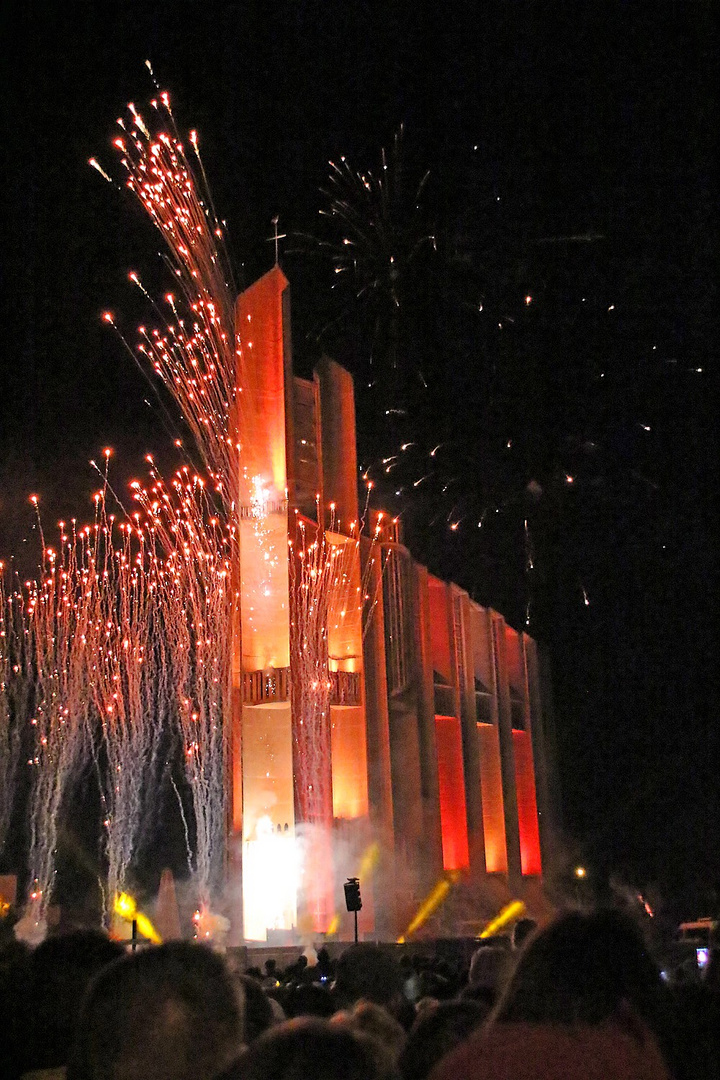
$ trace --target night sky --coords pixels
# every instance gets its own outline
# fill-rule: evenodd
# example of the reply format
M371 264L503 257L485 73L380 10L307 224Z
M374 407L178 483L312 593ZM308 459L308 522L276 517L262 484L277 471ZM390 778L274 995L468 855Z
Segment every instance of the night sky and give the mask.
M417 6L358 0L194 3L43 4L4 4L2 304L0 379L0 554L32 562L37 539L27 495L38 491L48 531L60 515L89 517L94 478L87 462L109 444L116 450L118 478L140 470L143 452L165 455L182 422L168 422L155 391L100 317L110 308L129 341L149 312L126 276L134 268L159 296L165 287L157 237L137 206L86 165L93 154L119 178L110 143L128 100L143 108L155 91L144 61L149 58L183 132L195 127L218 214L227 221L237 286L247 285L273 264L272 218L279 214L282 265L292 284L295 369L307 375L323 350L348 366L356 377L360 459L376 483L375 503L402 514L408 546L437 574L452 578L548 646L553 665L558 749L568 858L584 860L598 881L611 873L643 889L652 884L690 915L706 914L720 886L714 617L716 444L713 387L717 362L714 135L718 121L712 68L717 44L710 3L443 3L422 17ZM322 214L336 193L329 162L385 178L386 203L363 199L357 185L345 191L367 245L355 267L336 274L346 222Z

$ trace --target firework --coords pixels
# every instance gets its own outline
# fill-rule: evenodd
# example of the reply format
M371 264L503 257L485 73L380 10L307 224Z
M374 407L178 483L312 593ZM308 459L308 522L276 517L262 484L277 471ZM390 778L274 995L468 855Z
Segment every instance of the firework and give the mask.
M324 259L332 277L330 294L333 298L331 314L316 329L317 338L334 354L336 345L353 342L357 354L355 372L361 389L374 389L376 401L373 411L383 431L382 441L402 441L397 427L403 427L408 407L416 408L427 387L422 370L427 349L427 333L418 320L430 303L428 288L434 276L425 272L435 260L435 231L427 216L425 192L430 174L408 166L402 127L395 135L389 150L382 149L377 167L358 170L344 157L331 162L316 234L301 236L302 247Z
M4 844L14 806L18 764L21 750L21 719L27 715L27 704L26 699L29 682L27 675L27 653L21 613L17 594L6 595L4 565L0 562L0 852Z
M143 811L147 809L146 793L152 788L162 733L168 726L172 703L164 645L157 561L152 551L148 552L143 531L131 522L120 523L117 547L113 541L113 522L104 515L89 565L91 579L87 584L95 604L86 642L86 659L94 709L90 737L104 759L104 771L96 751L102 802L110 902L128 886L127 876L131 861L137 850Z
M162 553L162 571L159 577L159 622L154 647L162 640L163 667L171 680L175 699L175 714L182 750L184 770L192 798L195 832L195 859L193 868L203 911L209 906L211 891L220 884L226 824L225 771L231 699L232 612L233 608L232 568L235 545L234 530L226 526L210 501L204 481L185 467L176 473L169 492L153 465L153 485L149 490L135 484L135 496L147 513L147 530L153 541L156 560Z
M139 327L138 354L163 381L178 404L208 468L228 504L233 502L238 471L237 345L234 327L234 301L229 264L223 241L224 231L216 216L206 187L196 132L191 132L188 139L195 163L194 168L174 123L167 92L151 102L151 119L147 124L134 105L128 105L128 117L118 121L123 133L113 141L126 177L126 184L164 239L167 265L176 284L164 297L169 313L162 327ZM130 280L149 298L137 273L130 272ZM107 177L93 158L90 163ZM115 325L109 312L105 320Z
M430 173L425 172L418 183L409 178L403 151L403 128L395 136L390 151L382 150L379 169L356 171L343 156L338 163L331 162L328 186L322 191L328 203L320 212L328 227L329 236L318 240L320 248L331 255L335 274L348 277L355 299L381 297L393 308L399 309L403 303L408 271L422 251L435 246L435 237L428 227L422 208L422 197Z
M34 738L28 764L33 771L29 811L30 834L28 864L30 883L31 918L37 927L44 923L52 893L59 828L74 784L88 755L89 691L85 649L93 614L94 584L90 542L94 530L89 528L78 537L68 538L62 530L58 550L44 546L40 578L26 583L20 598L28 641L28 666L32 675L32 714L30 722Z

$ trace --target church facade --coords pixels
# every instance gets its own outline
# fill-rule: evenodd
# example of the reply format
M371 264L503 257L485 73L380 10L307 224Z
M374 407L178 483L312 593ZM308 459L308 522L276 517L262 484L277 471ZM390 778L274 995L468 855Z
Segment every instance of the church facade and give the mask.
M536 641L508 625L501 614L477 605L461 588L432 576L404 546L397 521L359 506L353 381L347 370L324 358L309 381L293 374L288 282L277 266L237 298L236 327L239 340L237 414L241 465L238 499L239 555L229 790L229 856L242 882L242 939L282 943L304 933L351 936L351 917L344 909L343 882L357 876L362 893L361 934L392 941L403 933L439 883L447 883L446 917L437 910L426 923L434 933L468 934L510 899L523 899L531 910L541 902L543 876L552 862L557 826L556 785L548 679ZM468 897L465 911L452 895Z

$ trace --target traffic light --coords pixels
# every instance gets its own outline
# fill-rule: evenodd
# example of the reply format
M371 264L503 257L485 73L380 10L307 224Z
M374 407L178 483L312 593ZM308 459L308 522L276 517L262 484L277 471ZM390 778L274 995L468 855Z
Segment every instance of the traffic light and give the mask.
M358 878L349 878L344 886L346 907L348 912L356 912L362 909L362 901L360 891L360 884Z

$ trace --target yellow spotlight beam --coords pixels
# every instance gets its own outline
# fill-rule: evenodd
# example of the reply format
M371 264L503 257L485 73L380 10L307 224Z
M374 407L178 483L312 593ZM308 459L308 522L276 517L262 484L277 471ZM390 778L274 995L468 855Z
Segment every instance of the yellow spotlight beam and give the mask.
M379 845L374 841L368 847L363 854L358 875L361 882L373 872L378 862L380 853Z
M368 847L363 854L357 876L361 882L370 877L379 860L380 852L379 846L376 842L372 842ZM340 914L336 911L331 919L326 932L328 936L336 934L340 927Z
M340 915L336 912L332 917L329 924L326 932L328 936L332 936L338 932L340 925Z
M162 939L153 926L148 917L138 911L135 899L127 893L120 893L115 896L114 907L115 913L128 922L135 922L140 933L154 944L162 944Z
M406 939L418 930L445 900L452 887L460 877L459 871L450 871L445 877L438 881L421 905L403 935L398 938L399 945L405 943Z
M502 909L495 918L488 922L478 936L479 940L493 936L506 926L508 923L518 919L523 916L526 910L525 904L521 901L515 900Z

